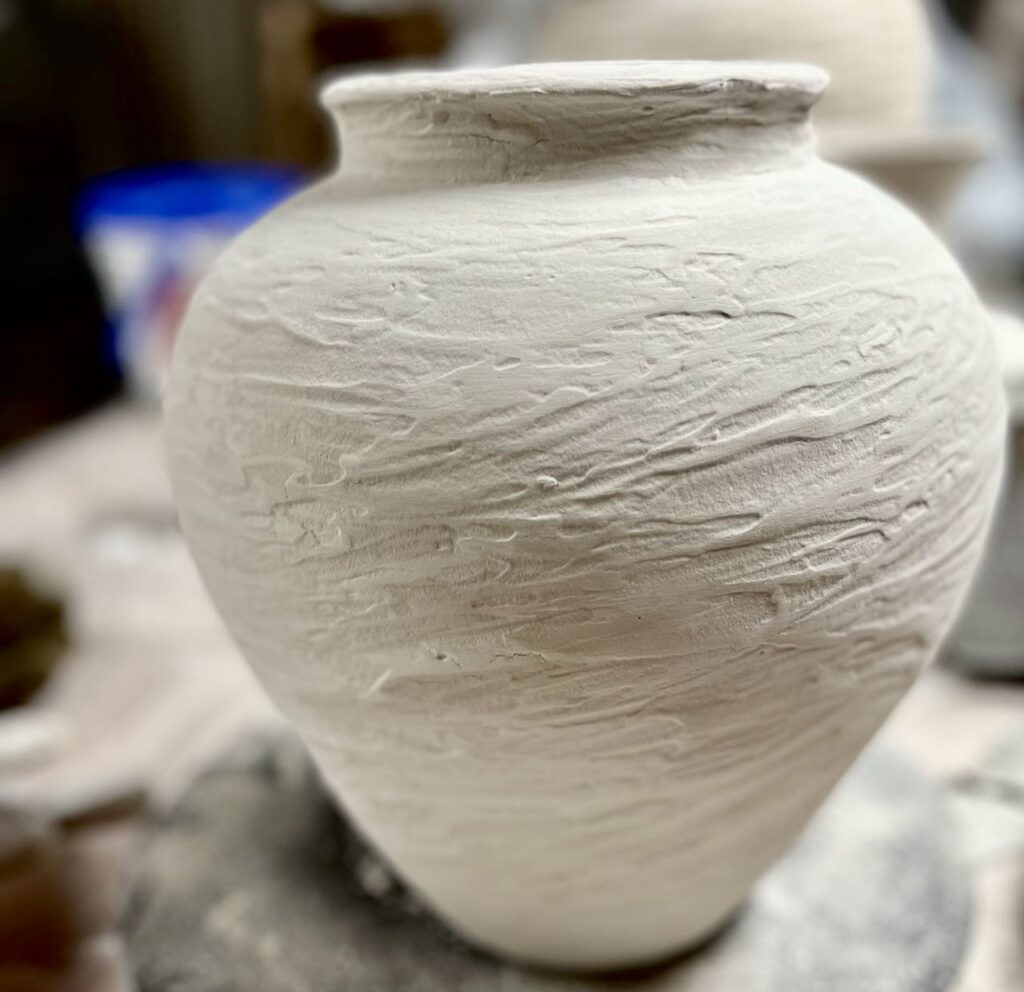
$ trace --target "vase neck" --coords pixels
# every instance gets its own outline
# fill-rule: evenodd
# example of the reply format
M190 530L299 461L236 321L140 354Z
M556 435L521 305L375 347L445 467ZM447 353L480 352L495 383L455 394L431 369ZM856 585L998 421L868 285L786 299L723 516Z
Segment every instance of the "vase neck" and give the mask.
M362 77L334 84L324 92L324 103L337 117L342 147L342 174L348 181L376 188L408 188L622 174L652 176L775 168L813 155L808 112L825 87L825 74L811 67L747 63L639 62L551 64L491 70Z

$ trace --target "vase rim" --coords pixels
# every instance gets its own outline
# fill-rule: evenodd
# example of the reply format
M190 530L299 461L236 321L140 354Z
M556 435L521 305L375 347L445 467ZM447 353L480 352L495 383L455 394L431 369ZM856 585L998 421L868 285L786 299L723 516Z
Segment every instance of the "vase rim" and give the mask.
M675 100L697 95L704 99L719 93L723 104L740 97L746 103L770 105L781 98L791 106L811 108L828 86L828 72L809 64L760 61L672 61L640 60L536 63L502 67L367 74L343 78L327 85L320 96L325 107L336 108L353 102L402 100L543 95L561 97L661 95Z

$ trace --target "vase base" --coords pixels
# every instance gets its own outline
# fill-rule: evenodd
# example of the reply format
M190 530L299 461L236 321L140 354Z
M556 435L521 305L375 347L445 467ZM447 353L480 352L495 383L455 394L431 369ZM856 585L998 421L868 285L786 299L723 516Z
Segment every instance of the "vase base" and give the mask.
M499 987L510 992L591 992L622 987L629 978L656 983L660 992L791 991L801 990L922 992L948 987L958 968L969 923L968 885L953 848L952 832L940 794L890 752L870 751L849 775L786 858L760 882L745 906L678 958L625 975L585 977L520 968L467 945L418 904L336 812L318 782L301 747L289 739L255 740L233 752L201 779L157 827L132 883L123 923L140 992L187 992L215 987L226 992L294 992L295 988L396 990L483 992Z
M571 961L561 960L554 962L527 955L517 955L491 945L486 940L476 939L470 934L460 933L457 926L451 926L455 938L485 954L520 968L557 975L598 978L602 976L621 980L639 976L660 975L682 964L690 958L703 954L713 948L743 916L746 901L719 919L714 921L699 933L681 941L670 949L633 961L627 960L610 967L595 966L591 957L577 965ZM530 990L534 986L524 985L523 990ZM671 984L664 992L673 992ZM537 986L545 989L549 986Z

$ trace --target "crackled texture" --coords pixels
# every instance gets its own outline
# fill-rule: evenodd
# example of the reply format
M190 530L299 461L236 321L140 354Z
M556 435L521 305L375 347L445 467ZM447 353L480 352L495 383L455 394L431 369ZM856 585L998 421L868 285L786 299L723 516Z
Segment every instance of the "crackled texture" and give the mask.
M590 969L647 961L699 940L729 918L758 874L781 853L929 658L951 620L979 550L998 480L1003 413L997 365L979 304L952 260L918 220L864 183L813 158L806 126L797 126L821 81L800 71L765 82L756 67L665 67L686 77L673 125L645 130L652 68L619 66L602 84L596 70L466 74L425 100L431 77L353 88L356 111L347 125L345 88L329 94L342 117L345 168L250 230L230 249L194 300L181 336L167 400L167 449L184 528L211 594L267 689L300 731L343 804L409 882L455 927L484 946L537 962ZM565 143L552 141L552 178L511 120L580 128L618 85L621 115L616 141L573 177ZM424 189L407 167L420 143L467 111L461 88L477 93L458 181L423 161ZM391 128L392 154L381 158L371 183L359 127L372 92ZM686 113L712 94L741 115Z

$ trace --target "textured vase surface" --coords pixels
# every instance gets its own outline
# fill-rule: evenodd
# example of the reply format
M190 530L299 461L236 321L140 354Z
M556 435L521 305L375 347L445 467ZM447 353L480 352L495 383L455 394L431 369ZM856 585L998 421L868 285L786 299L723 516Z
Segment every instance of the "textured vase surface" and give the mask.
M177 348L166 403L166 446L183 528L212 597L267 690L305 740L342 804L413 888L462 935L501 954L562 968L609 968L655 960L703 939L731 916L758 875L782 853L934 652L966 588L998 486L1003 410L998 368L983 309L948 253L914 216L872 187L815 157L808 116L825 78L807 67L701 63L599 63L356 79L329 87L324 102L341 122L342 168L250 229L229 249L193 300Z

